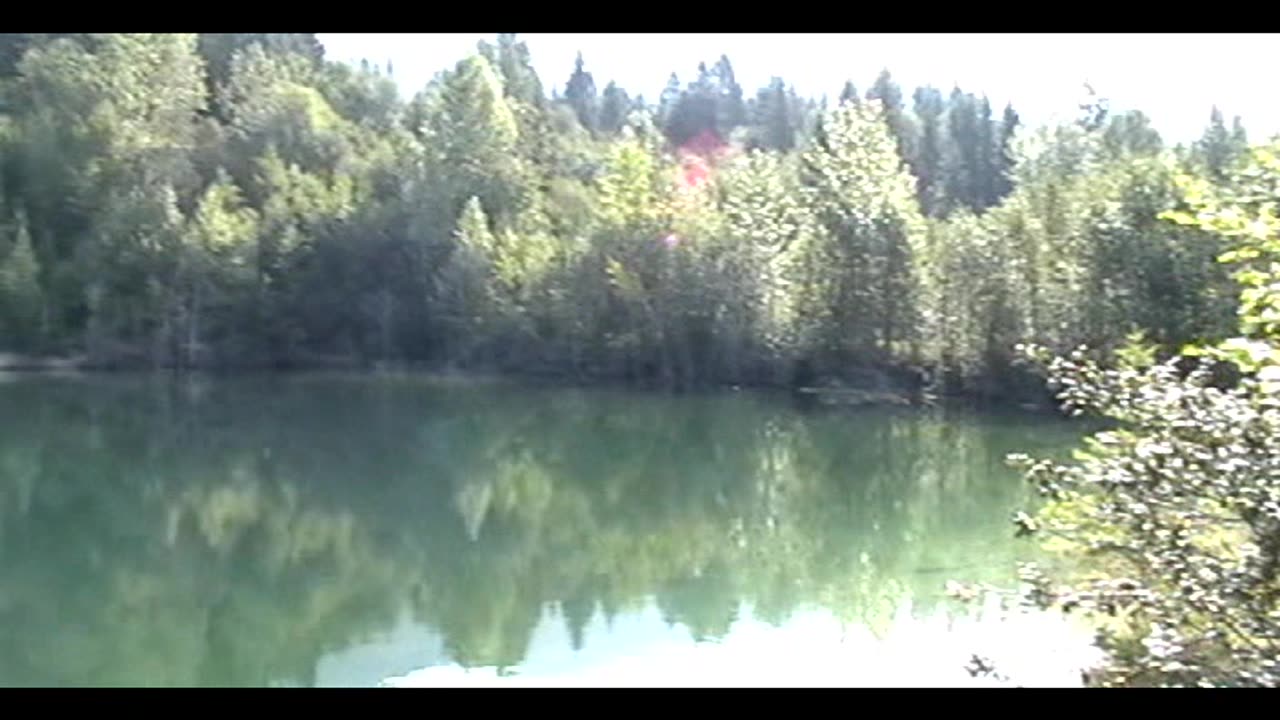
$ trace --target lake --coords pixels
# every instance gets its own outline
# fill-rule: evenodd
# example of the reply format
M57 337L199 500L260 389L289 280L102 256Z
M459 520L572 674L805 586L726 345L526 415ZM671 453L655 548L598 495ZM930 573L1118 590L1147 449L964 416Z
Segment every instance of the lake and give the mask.
M1029 542L1014 539L1009 515L1033 501L1033 492L1002 461L1008 451L1061 455L1080 437L1079 425L1036 415L902 409L805 409L785 395L728 391L678 396L608 389L568 389L409 376L307 375L174 379L164 376L0 376L0 686L749 685L960 685L987 682L970 678L963 665L975 651L998 659L1017 683L1074 685L1084 634L1056 616L1003 614L995 604L962 607L943 593L950 578L1014 587L1017 562L1035 556Z

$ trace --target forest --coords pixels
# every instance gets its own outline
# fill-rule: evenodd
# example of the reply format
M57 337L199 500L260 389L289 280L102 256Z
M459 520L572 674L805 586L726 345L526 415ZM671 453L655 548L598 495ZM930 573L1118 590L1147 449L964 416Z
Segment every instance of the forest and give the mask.
M1184 205L1175 180L1181 174L1220 180L1249 149L1244 126L1206 107L1207 126L1198 142L1170 147L1139 111L1111 112L1104 97L1082 101L1076 121L1029 128L1014 107L994 108L986 97L956 87L903 89L886 69L863 91L849 81L837 98L803 98L781 77L752 92L738 84L727 56L670 79L656 102L594 78L582 56L549 94L521 40L502 33L409 98L401 98L389 67L332 62L312 34L9 34L0 34L0 354L69 358L86 367L202 369L329 367L443 368L688 387L711 385L803 385L868 377L972 397L1007 398L1042 392L1043 382L1022 370L1015 347L1030 342L1061 353L1083 345L1109 352L1137 334L1166 349L1225 337L1235 328L1237 293L1229 271L1216 261L1227 241L1207 229L1158 219Z
M1087 616L1106 659L1085 685L1280 686L1280 138L1252 145L1241 122L1210 108L1199 140L1170 146L1139 110L1112 111L1106 98L1086 92L1073 119L1037 126L961 87L902 89L885 69L861 92L852 79L835 98L804 98L782 77L753 92L739 85L727 56L672 75L656 102L595 79L581 55L562 83L538 78L525 43L502 33L404 99L388 66L331 62L313 34L6 34L0 34L0 368L50 362L97 369L421 369L659 387L870 385L987 400L1048 399L1102 424L1067 461L1032 443L1010 459L1043 499L1011 514L1010 534L1034 537L1065 563L1021 566L1015 591L1025 604ZM829 546L808 531L895 521L909 556L914 532L953 521L972 529L1019 494L944 501L929 483L957 465L948 447L973 448L974 479L995 477L997 442L963 436L963 422L824 428L856 451L815 468L784 460L819 434L756 414L735 423L698 416L683 426L668 409L628 399L617 457L639 458L634 470L601 477L591 464L608 449L582 440L598 413L516 402L466 424L395 434L430 415L373 403L401 457L452 437L435 490L405 469L345 466L358 433L327 424L299 440L284 428L314 421L309 392L252 422L208 412L210 428L243 424L249 438L221 440L234 459L199 461L218 435L164 392L142 435L161 438L112 464L90 464L95 482L69 482L64 450L130 447L103 414L138 400L80 406L35 412L35 398L62 396L13 384L0 446L0 531L38 539L53 529L24 519L84 492L137 564L100 576L101 550L85 542L56 567L78 567L122 608L145 607L160 594L206 598L154 583L152 543L133 544L142 526L205 563L220 562L254 526L271 579L324 548L375 583L414 575L350 559L373 556L360 520L414 512L405 527L468 538L499 580L457 566L476 594L421 583L395 591L421 599L421 615L451 619L450 643L465 663L507 665L521 656L538 602L532 580L513 590L511 573L542 574L540 557L569 558L578 629L586 607L614 607L717 562L709 581L760 587L749 572L773 573L816 597L843 597L886 586L846 537ZM370 477L435 494L412 508L396 501L362 514L327 514L322 496L284 489L330 472L337 485ZM251 604L227 590L217 604L190 611L209 622L206 640L255 658L264 633L238 635L236 617L275 618L287 605ZM61 622L38 597L49 570L33 559L4 607L31 609L0 642ZM672 589L662 610L711 638L724 629L722 595ZM892 449L926 463L886 466L891 480L856 497L849 477ZM773 517L796 518L774 549L794 564L772 570L745 549L773 543ZM188 635L173 635L184 679L230 677L228 668L196 668ZM914 516L875 493L913 486L926 513ZM713 528L712 507L740 507L759 524ZM702 475L736 478L704 498L689 479L710 447ZM337 590L311 600L316 627L346 600ZM804 486L828 470L850 483L831 497ZM750 468L793 488L792 496L744 483ZM10 674L39 678L62 660L34 658ZM672 523L688 530L672 547L643 545ZM742 446L719 447L697 434L722 425ZM642 562L608 579L595 570L626 556ZM561 434L537 435L558 416L580 419ZM599 527L640 529L600 545ZM485 424L521 420L510 441ZM483 594L491 620L463 617ZM847 526L825 511L842 503L856 518ZM188 488L164 485L174 473L199 478ZM655 457L681 462L654 478ZM72 677L110 672L104 661Z

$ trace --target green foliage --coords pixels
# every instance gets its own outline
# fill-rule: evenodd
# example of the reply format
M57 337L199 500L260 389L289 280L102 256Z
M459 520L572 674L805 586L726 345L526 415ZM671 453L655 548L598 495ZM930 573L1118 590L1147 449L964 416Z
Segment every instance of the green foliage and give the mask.
M915 160L914 172L917 178L918 196L922 210L926 215L935 216L940 213L943 205L943 165L946 134L942 123L945 110L945 103L940 92L931 86L916 89L914 96L914 112L920 123L920 135Z
M606 133L616 134L621 131L631 110L631 102L626 92L615 83L611 81L603 90L599 120L599 129Z
M716 126L720 134L726 137L732 134L735 129L747 123L747 109L742 88L737 82L729 58L722 54L712 70L717 94L717 115Z
M919 131L912 117L905 109L901 89L886 68L877 77L875 82L867 92L866 99L878 101L882 109L883 117L895 142L898 156L910 165L914 165L918 154L918 137Z
M989 102L985 96L980 99L957 88L951 93L945 115L948 142L941 154L942 187L948 204L952 207L965 207L974 211L982 211L995 205L1009 189L1001 180L1008 170L1007 152L1008 134L1017 124L1017 116L1007 111L1000 124L994 120ZM930 113L937 114L937 105L934 99Z
M1223 115L1215 106L1211 113L1210 122L1203 135L1192 147L1191 155L1194 166L1212 180L1219 182L1227 180L1237 161L1242 159L1249 151L1246 137L1237 117L1234 123L1234 132L1228 130L1225 125Z
M448 203L444 206L451 217L455 215L470 197L478 197L487 214L504 222L517 212L526 200L526 172L518 152L519 130L515 115L504 96L501 83L488 61L477 55L461 62L443 80L427 119L425 143L428 153L427 160L440 175L440 182L449 189Z
M823 143L810 148L802 156L806 203L811 207L820 233L810 251L816 256L807 263L814 268L842 267L848 269L839 275L806 278L816 289L811 305L801 311L819 323L817 352L845 362L860 358L868 362L912 361L919 318L917 267L924 227L915 198L915 184L900 160L879 102L872 101L859 106L844 105L821 120Z
M40 335L39 321L43 307L42 291L39 282L39 268L25 218L20 214L16 220L17 227L12 244L0 251L0 308L0 336L5 339L7 344L18 350L29 350L35 347Z
M667 137L674 146L683 146L688 142L707 133L720 134L722 130L719 125L723 113L718 109L721 104L717 87L705 63L699 63L698 76L679 97L666 120L664 128Z
M850 82L830 109L775 78L747 103L725 56L683 85L674 72L655 108L610 82L599 96L580 58L560 101L547 98L524 44L504 33L403 103L390 79L328 61L310 34L5 34L0 37L0 350L85 355L99 364L192 367L326 363L417 362L692 386L709 383L812 383L897 373L938 389L1020 400L1042 393L1014 347L1024 341L1059 356L1091 347L1050 367L1073 404L1121 422L1123 430L1097 438L1075 466L1036 465L1032 476L1056 499L1046 519L1023 518L1022 532L1081 524L1074 541L1108 557L1134 584L1093 586L1073 601L1134 613L1106 639L1118 682L1269 684L1275 677L1258 646L1274 654L1274 496L1268 486L1280 374L1279 222L1280 167L1275 146L1248 149L1244 127L1214 111L1203 137L1189 149L1168 149L1140 111L1116 113L1090 92L1077 123L1025 128L1011 105L997 117L986 97L919 87L910 106L886 70L862 100ZM456 504L478 534L492 506L513 513L556 503L545 470L511 467L496 471L505 481L460 486ZM477 632L459 643L472 658L518 654L520 634ZM216 538L251 501L228 496L205 524ZM725 616L712 602L695 611L699 632L714 634ZM511 607L493 613L528 621Z
M803 96L777 77L747 102L727 56L701 65L686 85L674 73L654 108L610 82L599 95L586 66L578 62L561 99L547 98L524 42L501 33L404 103L382 73L328 61L310 34L6 35L0 53L12 66L3 83L0 214L24 213L41 298L40 345L112 364L237 365L394 362L502 365L503 369L688 384L833 380L875 367L917 384L932 376L938 388L1022 399L1029 377L1016 367L1012 346L1027 339L1063 352L1081 343L1112 350L1141 329L1165 352L1191 341L1220 338L1233 321L1229 273L1214 261L1221 244L1203 230L1154 221L1157 213L1177 208L1176 173L1243 139L1243 127L1216 129L1186 157L1163 149L1141 113L1109 114L1093 99L1088 123L1024 129L1011 105L997 118L985 97L921 87L907 97L886 70L872 84L865 103L850 82L835 109ZM474 198L493 237L474 263L456 230Z
M794 357L809 344L799 305L804 285L804 263L815 232L813 218L802 197L798 174L779 154L754 150L726 168L721 185L721 210L724 216L724 235L734 292L726 310L736 316L730 330L742 333L739 342L759 341L765 359L774 363Z
M1163 147L1163 143L1159 134L1150 127L1150 120L1139 110L1110 116L1104 135L1103 141L1108 151L1114 155L1132 154L1153 156L1159 154Z
M536 108L541 108L545 102L542 84L532 67L530 54L525 43L517 41L514 33L500 33L497 37L496 47L482 41L480 45L480 52L497 70L503 79L504 91L509 99Z
M295 55L305 58L315 65L323 59L324 50L313 34L303 33L203 33L199 35L198 49L208 68L209 87L215 90L227 82L232 72L233 61L236 54L250 47L257 46L266 52L283 55Z
M442 280L450 285L441 293L450 305L448 316L457 326L458 342L464 342L485 332L487 323L493 323L494 301L488 282L497 243L478 198L473 197L465 206L458 222L457 243L449 262L444 268Z
M1157 356L1158 346L1148 340L1142 331L1135 331L1126 338L1127 343L1115 351L1118 368L1141 371L1152 367L1157 364Z
M1240 336L1215 344L1194 346L1184 358L1156 364L1154 353L1131 348L1121 353L1119 367L1106 370L1080 352L1049 360L1048 370L1065 404L1076 412L1093 412L1118 422L1120 428L1095 435L1071 466L1015 457L1050 503L1040 532L1060 537L1090 565L1072 572L1059 587L1043 575L1029 574L1032 602L1100 618L1097 644L1106 652L1106 663L1090 677L1104 685L1276 686L1280 681L1277 640L1280 635L1280 496L1273 478L1280 438L1277 392L1280 388L1280 325L1273 321L1280 297L1280 224L1273 213L1280 172L1276 146L1254 148L1250 162L1221 190L1194 178L1181 179L1187 208L1165 213L1171 220L1229 237L1234 247L1222 260L1243 265L1236 277L1241 287Z
M796 147L797 139L798 110L794 105L795 99L793 93L789 93L784 82L779 78L774 77L768 87L759 90L752 108L753 120L750 146L754 148L774 150L788 152Z
M599 126L599 112L597 92L595 84L591 74L585 71L583 59L580 52L575 61L575 69L566 84L564 99L574 111L580 124L590 132L595 132Z

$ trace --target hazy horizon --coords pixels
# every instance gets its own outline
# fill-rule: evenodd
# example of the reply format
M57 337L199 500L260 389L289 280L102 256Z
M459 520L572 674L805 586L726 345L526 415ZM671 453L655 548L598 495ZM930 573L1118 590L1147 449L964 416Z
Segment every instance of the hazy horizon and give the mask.
M998 109L1010 101L1025 121L1033 124L1075 115L1086 80L1118 110L1139 109L1151 117L1153 125L1171 142L1195 140L1207 124L1212 106L1217 105L1228 120L1239 114L1254 141L1280 132L1280 111L1258 91L1266 79L1273 36L1258 34L730 34L684 34L530 33L517 36L527 44L547 92L564 85L579 51L600 90L612 79L633 95L639 93L653 103L673 70L685 84L695 76L698 62L714 63L722 53L728 56L747 98L777 75L806 96L835 98L848 79L864 94L882 68L888 68L902 88L908 103L914 87L929 84L948 92L956 84L968 92L987 95ZM409 97L438 73L474 51L479 40L496 38L496 33L419 34L396 33L340 34L317 34L332 59L355 62L363 58L382 66L391 60L396 82Z

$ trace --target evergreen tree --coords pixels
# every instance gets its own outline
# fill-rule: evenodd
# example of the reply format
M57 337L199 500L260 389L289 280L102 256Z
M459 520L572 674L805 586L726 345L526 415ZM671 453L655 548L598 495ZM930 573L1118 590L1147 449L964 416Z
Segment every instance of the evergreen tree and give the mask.
M976 140L977 144L976 157L978 210L983 210L995 204L999 198L997 191L997 178L999 171L997 156L998 151L995 125L989 100L984 95L978 105Z
M611 81L603 91L599 123L599 129L604 133L617 134L624 126L628 116L633 108L632 102L625 91L615 83Z
M1156 155L1163 149L1163 143L1159 134L1150 125L1149 119L1140 111L1131 111L1112 115L1105 129L1103 141L1109 152L1116 156L1128 154L1147 155Z
M704 63L699 63L698 77L678 99L664 128L667 136L673 145L680 146L704 133L718 133L718 92L710 72Z
M1211 110L1210 123L1197 143L1193 144L1192 153L1195 160L1207 173L1210 177L1223 183L1228 178L1230 168L1243 155L1247 148L1247 139L1239 122L1234 124L1232 132L1227 129L1221 111L1215 106Z
M726 55L722 55L714 67L714 73L718 96L717 101L717 118L716 127L721 135L727 136L736 128L747 123L747 112L742 88L737 82L730 62Z
M676 73L672 72L660 96L657 111L657 118L659 126L665 128L669 123L671 118L682 95L682 86Z
M956 86L950 96L946 113L949 142L947 156L945 160L945 183L948 206L953 207L966 207L975 211L981 207L981 174L980 157L981 137L979 125L980 118L976 100L971 94L962 91Z
M532 59L526 44L517 40L515 33L498 33L496 46L483 41L479 45L480 53L496 70L502 79L504 95L511 100L517 101L531 107L540 108L545 102L543 86L532 65Z
M845 82L838 100L841 104L848 103L856 103L860 100L858 92L852 81Z
M933 87L921 87L914 92L914 111L920 126L920 137L915 168L917 183L917 193L922 210L926 215L935 216L944 210L944 152L947 135L943 124L946 107L941 93Z
M1013 174L1015 159L1013 144L1020 124L1020 119L1011 103L1007 103L1000 122L999 137L998 170L996 180L997 198L1005 198L1013 189Z
M1240 116L1234 116L1231 134L1231 141L1234 146L1240 148L1248 148L1249 145L1247 133Z
M597 91L592 75L584 70L583 56L579 52L575 60L575 68L566 84L564 99L574 111L581 125L589 131L595 133L598 128L598 117L599 111Z
M879 101L883 109L883 116L895 141L899 157L910 167L914 169L916 162L917 129L910 115L904 105L901 89L892 78L889 72L886 68L878 76L874 84L867 92L866 99Z
M755 147L787 152L795 147L797 138L796 113L791 104L791 97L782 79L774 77L768 86L759 90L755 101L751 144Z

